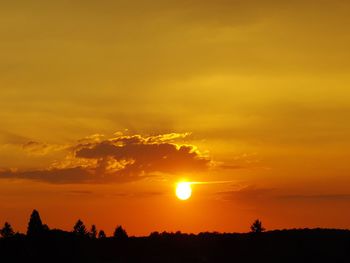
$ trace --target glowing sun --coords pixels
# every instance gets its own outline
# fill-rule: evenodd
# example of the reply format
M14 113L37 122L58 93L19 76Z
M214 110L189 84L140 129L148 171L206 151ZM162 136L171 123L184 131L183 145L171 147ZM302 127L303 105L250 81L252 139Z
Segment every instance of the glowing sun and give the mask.
M176 196L181 200L187 200L191 197L192 193L191 184L188 182L181 182L177 184L176 189Z

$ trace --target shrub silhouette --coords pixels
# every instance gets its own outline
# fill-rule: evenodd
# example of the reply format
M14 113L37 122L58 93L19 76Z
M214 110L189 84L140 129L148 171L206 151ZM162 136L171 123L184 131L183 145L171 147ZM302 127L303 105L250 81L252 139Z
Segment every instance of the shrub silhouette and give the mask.
M121 227L123 226L118 226L115 230L113 236L115 238L119 240L124 240L128 239L128 237L127 232Z
M258 219L254 221L250 228L252 233L260 233L266 230L265 229L264 227L263 229L262 223L259 219Z
M5 222L4 226L0 230L0 235L4 238L8 238L14 236L15 233L14 232L11 225L7 222Z
M74 233L80 236L85 236L87 235L87 231L85 226L83 222L79 219L76 223L73 228L73 233Z
M48 229L47 225L43 225L38 211L34 209L30 217L29 224L28 222L27 236L40 236L45 230L49 230Z
M101 239L107 238L106 237L106 235L104 231L102 230L100 230L98 234L98 238Z

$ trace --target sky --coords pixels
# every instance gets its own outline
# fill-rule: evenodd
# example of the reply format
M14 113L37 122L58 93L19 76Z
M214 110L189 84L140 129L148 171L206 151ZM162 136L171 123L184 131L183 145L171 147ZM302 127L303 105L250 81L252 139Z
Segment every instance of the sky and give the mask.
M203 231L246 232L253 221L259 217L267 229L315 227L350 228L350 121L350 16L350 2L343 0L271 1L263 0L168 0L42 1L0 1L0 223L9 221L17 231L25 232L30 213L35 207L49 227L70 230L80 217L89 228L93 224L111 234L116 225L122 225L130 235L147 235L153 231L178 231L196 233ZM179 201L175 195L175 183L182 180L203 183L192 185L192 197L187 201Z

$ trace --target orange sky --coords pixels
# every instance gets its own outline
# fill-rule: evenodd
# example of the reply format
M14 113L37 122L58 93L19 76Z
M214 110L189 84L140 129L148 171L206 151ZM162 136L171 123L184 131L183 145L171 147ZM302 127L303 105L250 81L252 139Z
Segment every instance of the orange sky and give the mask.
M17 231L25 231L30 211L36 207L48 226L69 230L79 217L88 225L95 224L110 234L116 225L122 224L131 235L145 235L153 231L248 231L250 223L259 217L268 229L302 227L350 228L350 170L349 166L350 146L350 63L350 3L341 0L279 1L244 0L96 1L29 1L12 0L0 4L0 222L9 221ZM193 185L193 197L183 203L174 196L174 183L184 178L188 180L217 183Z

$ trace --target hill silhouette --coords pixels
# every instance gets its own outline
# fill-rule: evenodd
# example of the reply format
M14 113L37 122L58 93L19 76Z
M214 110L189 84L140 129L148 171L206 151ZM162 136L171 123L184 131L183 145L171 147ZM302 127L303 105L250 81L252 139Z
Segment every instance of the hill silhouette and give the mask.
M96 226L92 227L93 232L88 232L80 219L75 225L73 231L69 232L56 229L51 230L46 226L42 224L40 218L36 212L29 225L33 231L29 231L27 235L14 233L10 224L5 224L6 229L5 234L0 240L0 248L1 262L103 262L189 262L193 263L200 262L273 262L279 263L300 262L350 262L350 231L333 229L302 229L280 230L262 232L258 231L240 234L236 233L216 233L184 234L180 232L172 233L165 232L161 233L155 232L146 237L129 237L124 229L120 225L116 229L113 237L107 237L103 234L97 234Z

